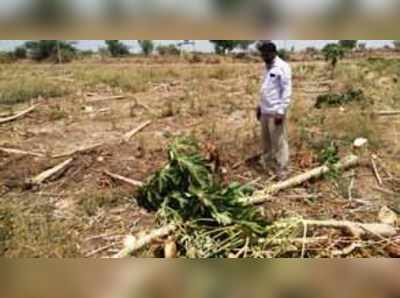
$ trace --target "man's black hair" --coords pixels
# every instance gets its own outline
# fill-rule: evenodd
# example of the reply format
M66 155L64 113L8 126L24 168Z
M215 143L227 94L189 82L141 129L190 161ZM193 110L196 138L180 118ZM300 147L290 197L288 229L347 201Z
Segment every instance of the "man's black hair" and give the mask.
M278 51L276 44L269 40L265 40L267 41L259 41L257 44L257 49L258 49L260 53L277 53Z

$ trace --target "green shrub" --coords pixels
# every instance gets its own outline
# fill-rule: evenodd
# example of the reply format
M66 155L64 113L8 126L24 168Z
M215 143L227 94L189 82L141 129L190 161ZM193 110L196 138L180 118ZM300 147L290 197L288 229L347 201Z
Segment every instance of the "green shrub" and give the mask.
M394 43L393 44L396 50L396 51L400 51L400 40L396 40L392 42Z
M67 62L71 61L76 54L77 50L72 43L64 41L52 40L41 40L39 41L30 41L25 43L25 47L27 50L28 56L30 56L33 60L40 61L49 59L54 61L63 62Z
M338 153L338 146L334 143L336 142L329 140L326 144L323 149L319 152L319 159L320 163L325 164L333 165L340 161L340 157Z
M15 62L15 57L13 52L0 52L0 64L4 64L11 63Z
M154 50L154 44L152 40L138 40L139 46L140 46L143 53L146 56L151 55Z
M169 45L165 45L167 46L161 45L157 47L157 52L162 56L170 55L172 56L176 55L174 56L180 55L180 51L175 45L171 44Z
M325 60L330 62L333 68L334 69L335 69L340 59L344 58L345 54L345 49L341 46L340 45L331 43L331 44L326 45L323 49L322 52L325 58Z
M286 61L289 61L290 59L290 52L283 48L278 51L278 56L282 59Z
M21 46L17 47L14 51L14 57L18 59L23 59L27 58L27 51L25 47Z
M129 55L129 50L128 46L124 44L118 40L106 40L105 42L108 50L112 57L121 57Z
M243 50L247 50L250 45L255 42L252 40L210 40L210 42L214 45L215 53L219 55L224 55L233 51L234 49L239 48Z
M324 106L341 106L355 101L358 102L365 100L365 97L363 91L359 89L351 89L343 93L328 93L317 97L317 101L315 105L315 107L319 109L323 107Z
M357 47L358 43L358 40L340 40L339 43L340 46L348 50L353 50Z

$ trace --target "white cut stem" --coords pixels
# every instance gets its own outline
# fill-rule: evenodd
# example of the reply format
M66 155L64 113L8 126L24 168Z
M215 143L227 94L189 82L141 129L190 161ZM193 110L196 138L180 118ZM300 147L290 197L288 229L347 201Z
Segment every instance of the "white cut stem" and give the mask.
M354 183L355 181L354 174L351 178L351 179L348 191L348 197L349 201L353 201L352 192L354 187Z
M92 98L87 100L87 102L95 102L109 100L119 99L123 99L126 97L122 95L117 95L119 96L114 96L98 97Z
M397 233L396 229L392 226L387 224L375 223L369 223L367 224L347 221L343 221L329 220L324 221L314 220L304 220L303 223L309 226L313 226L329 228L345 229L355 236L360 237L368 235L378 235L382 237L393 237Z
M32 185L37 185L41 184L50 178L54 175L66 169L69 164L74 160L72 159L68 159L62 163L50 169L43 172L30 180L29 183Z
M371 161L372 167L375 177L376 178L379 185L382 185L383 183L382 179L378 171L374 158L371 158Z
M306 249L306 241L308 229L308 226L306 222L303 222L304 229L303 232L303 240L302 247L301 258L303 259L305 257Z
M171 224L161 228L151 231L147 234L137 239L132 243L128 246L127 246L118 253L111 258L123 258L128 257L134 253L135 252L150 244L157 239L160 238L168 236L174 231L178 228L177 227L176 225Z
M251 204L260 204L266 202L270 196L283 190L293 187L298 186L309 180L314 178L318 178L330 172L331 168L325 165L299 175L273 185L269 187L264 190L256 192L252 197L246 199L244 203ZM335 164L332 168L335 170L345 170L349 168L353 167L359 164L360 158L354 155L350 155L341 162Z
M375 114L381 116L391 116L400 115L400 111L378 111L380 112L376 112Z
M112 178L126 183L136 187L140 187L144 185L144 183L140 181L134 180L120 175L112 173L108 171L104 171L104 173Z
M148 121L143 123L134 129L130 131L124 135L123 140L127 142L128 141L135 135L149 125L150 125L151 121Z
M0 147L0 151L10 154L30 155L33 156L40 157L44 157L44 154L32 152L30 151L25 151L16 149Z
M20 112L15 115L8 117L4 118L0 118L0 124L1 124L13 121L17 119L22 117L31 112L37 108L37 105L33 105L35 106L32 106L26 110Z

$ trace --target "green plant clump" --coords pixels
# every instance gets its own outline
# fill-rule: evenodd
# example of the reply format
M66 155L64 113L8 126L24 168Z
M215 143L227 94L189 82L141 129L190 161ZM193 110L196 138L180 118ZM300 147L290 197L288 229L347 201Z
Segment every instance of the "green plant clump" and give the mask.
M351 89L343 93L329 93L318 96L316 101L315 108L319 109L325 106L331 106L335 107L344 105L356 101L354 102L359 102L364 100L365 98L363 91L359 89Z
M258 208L243 204L243 198L252 194L252 190L246 185L241 185L237 183L233 183L226 187L222 186L212 174L206 160L201 156L198 144L193 139L181 138L172 143L169 149L169 162L151 178L149 182L139 190L137 199L139 204L151 210L157 210L161 221L183 223L184 231L178 240L183 254L189 257L226 257L237 248L243 246L248 239L258 239L266 234L266 224Z

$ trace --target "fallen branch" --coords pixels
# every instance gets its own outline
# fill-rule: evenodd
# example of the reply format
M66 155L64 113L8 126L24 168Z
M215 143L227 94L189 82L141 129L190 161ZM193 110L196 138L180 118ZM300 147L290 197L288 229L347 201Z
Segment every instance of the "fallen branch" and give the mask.
M91 106L85 108L85 113L90 114L105 113L111 111L111 108L103 108L98 110L94 110Z
M134 129L130 131L124 135L123 140L127 142L135 135L149 125L150 125L151 121L148 121L143 123Z
M328 220L324 221L314 220L305 220L302 222L308 226L314 226L328 228L334 228L347 230L349 232L354 236L359 237L371 235L377 235L383 237L394 237L397 233L396 229L392 226L387 224L375 223L366 224L347 221L342 221Z
M92 98L87 100L87 102L95 102L108 100L123 99L126 97L123 95L118 95L116 96L112 96L98 97Z
M346 256L352 253L357 249L363 248L363 245L360 243L353 243L341 250L336 250L332 252L333 257Z
M103 143L99 143L85 147L81 147L81 148L68 152L57 155L51 156L54 158L58 158L70 156L74 155L74 154L86 152L94 149L98 147L103 145L105 143L101 142Z
M280 246L286 243L289 243L299 245L304 245L304 244L308 245L312 245L329 240L329 236L322 236L318 237L314 237L308 238L301 237L303 238L289 238L281 239L281 238L269 240L266 241L268 245L276 245Z
M0 147L0 151L10 154L28 155L33 156L40 157L44 157L44 154L32 152L30 151L25 151L16 149Z
M45 171L33 178L28 181L28 184L31 185L39 185L41 184L50 178L54 175L63 171L68 167L73 160L74 159L68 159L62 163L50 169Z
M355 180L354 170L352 171L353 173L353 175L352 175L348 190L348 199L349 201L353 201L352 191L353 191Z
M245 199L245 203L250 204L258 204L266 202L270 196L279 192L286 189L300 185L307 181L314 178L318 178L328 173L332 170L345 170L349 168L353 167L359 164L360 158L356 156L352 155L347 157L344 161L338 163L330 167L326 165L319 167L284 181L278 183L271 186L264 190L256 192L252 197Z
M26 110L20 112L15 115L8 117L4 118L0 118L0 124L4 124L5 123L10 122L22 117L31 112L37 108L37 105L33 105L35 106L32 106Z
M144 183L140 181L135 180L128 178L112 173L108 171L104 171L104 173L108 176L112 178L126 183L136 187L140 187L144 185Z
M87 256L84 257L88 258L92 257L97 254L104 251L109 249L115 246L115 243L111 243L113 244L109 244L99 248L92 251L85 255Z
M286 199L291 199L296 200L294 199L304 200L315 199L313 198L318 199L322 197L322 194L295 194L291 195L284 195L283 197Z
M380 112L375 112L376 115L381 116L391 116L400 115L400 111L378 111Z
M383 187L376 186L372 188L378 191L387 195L394 196L398 196L398 193L396 193L390 190L382 188Z
M178 228L176 225L171 224L158 229L151 231L147 234L139 238L132 236L128 236L125 242L125 247L118 253L111 258L124 258L129 256L147 245L152 243L155 240L159 238L165 237L169 235Z
M383 183L382 179L379 174L374 158L371 158L371 163L373 172L376 179L379 185L382 185Z
M111 108L104 108L102 109L100 109L93 112L97 113L107 113L111 111Z

